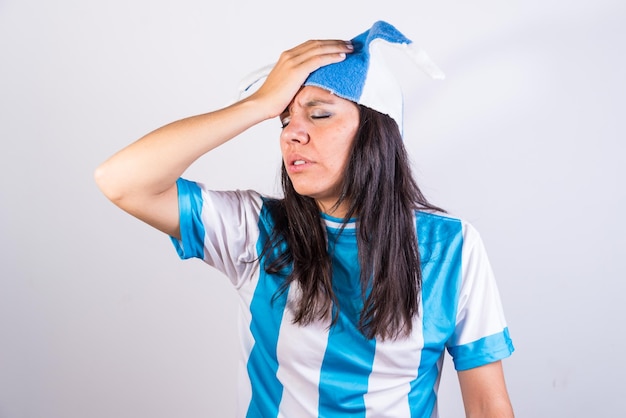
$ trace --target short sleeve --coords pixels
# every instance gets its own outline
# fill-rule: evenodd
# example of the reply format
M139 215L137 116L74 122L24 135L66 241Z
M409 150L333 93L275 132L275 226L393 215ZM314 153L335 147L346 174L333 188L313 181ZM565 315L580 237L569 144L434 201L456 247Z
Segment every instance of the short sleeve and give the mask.
M242 280L251 275L256 266L255 262L258 256L256 246L259 235L258 223L262 202L260 195L253 191L215 191L207 189L203 184L180 178L177 182L181 240L171 237L172 243L181 259L198 258L222 272L237 286Z
M509 356L513 353L514 349L505 318L499 293L493 272L483 243L477 231L467 222L464 226L464 232L462 256L462 279L458 301L455 330L446 347L452 356L456 370L466 370L500 360Z

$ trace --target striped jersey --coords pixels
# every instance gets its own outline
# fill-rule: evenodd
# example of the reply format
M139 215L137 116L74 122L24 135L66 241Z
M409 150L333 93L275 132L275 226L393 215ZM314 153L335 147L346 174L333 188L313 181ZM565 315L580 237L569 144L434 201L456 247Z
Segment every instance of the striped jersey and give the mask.
M423 278L418 315L414 319L411 335L393 340L368 339L358 330L358 319L363 306L356 236L356 222L350 222L341 230L342 220L322 214L326 227L333 269L333 287L340 307L337 323L331 327L323 320L304 327L293 323L294 313L293 304L299 294L294 283L286 292L277 293L284 278L266 273L257 259L273 231L273 222L261 195L253 191L212 191L200 183L178 179L181 240L171 239L181 259L198 258L217 269L230 279L239 297L240 371L239 375L237 417L273 418L344 417L356 418L387 417L437 417L437 393L445 349L451 355L456 370L466 370L508 357L514 350L508 331L496 283L480 236L470 224L460 219L420 211L416 212L416 227Z

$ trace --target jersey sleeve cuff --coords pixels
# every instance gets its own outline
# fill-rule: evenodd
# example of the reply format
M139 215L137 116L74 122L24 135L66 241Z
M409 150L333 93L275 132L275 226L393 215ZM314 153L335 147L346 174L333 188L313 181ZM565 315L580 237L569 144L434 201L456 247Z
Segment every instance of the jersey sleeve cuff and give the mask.
M457 371L467 370L473 368L485 365L508 357L513 353L514 349L507 327L502 332L485 337L474 342L458 346L450 347L448 350L453 359L454 365Z
M177 181L179 217L181 239L170 237L171 240L178 254L181 259L198 258L202 259L204 254L204 247L203 242L205 234L203 224L201 220L202 204L201 188L194 182L179 178Z

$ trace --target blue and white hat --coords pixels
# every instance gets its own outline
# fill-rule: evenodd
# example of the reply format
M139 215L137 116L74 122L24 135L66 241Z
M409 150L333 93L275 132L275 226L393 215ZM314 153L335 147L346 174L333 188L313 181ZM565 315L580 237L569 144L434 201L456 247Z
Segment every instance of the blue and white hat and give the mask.
M403 124L403 99L402 88L392 68L388 65L390 61L385 54L384 49L400 49L422 70L433 79L444 79L445 75L428 56L426 53L389 23L382 21L376 21L371 28L351 40L354 49L343 61L324 66L311 73L303 85L321 87L336 95L388 115L394 119L402 132ZM270 65L263 68L247 77L240 86L240 93L245 92L262 78L267 76L274 65Z

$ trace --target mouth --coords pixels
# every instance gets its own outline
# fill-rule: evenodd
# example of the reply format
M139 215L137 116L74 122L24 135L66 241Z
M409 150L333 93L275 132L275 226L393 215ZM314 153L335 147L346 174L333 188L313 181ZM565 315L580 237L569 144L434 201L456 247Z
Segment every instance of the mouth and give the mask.
M290 173L296 173L300 172L304 170L312 164L312 162L299 156L294 156L290 158L289 157L286 167Z

